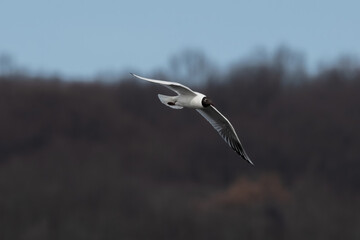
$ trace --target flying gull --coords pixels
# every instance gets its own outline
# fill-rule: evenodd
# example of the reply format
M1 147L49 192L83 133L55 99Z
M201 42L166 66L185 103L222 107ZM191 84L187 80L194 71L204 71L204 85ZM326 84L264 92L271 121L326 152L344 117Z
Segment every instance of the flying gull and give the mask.
M233 127L227 118L220 113L214 106L211 100L203 94L194 91L190 89L190 88L179 83L145 78L132 73L130 74L135 77L147 81L159 84L164 86L178 94L175 96L167 96L160 94L157 94L161 102L165 105L174 109L181 109L185 107L194 109L200 113L215 129L234 151L238 153L242 158L251 164L254 165L246 153Z

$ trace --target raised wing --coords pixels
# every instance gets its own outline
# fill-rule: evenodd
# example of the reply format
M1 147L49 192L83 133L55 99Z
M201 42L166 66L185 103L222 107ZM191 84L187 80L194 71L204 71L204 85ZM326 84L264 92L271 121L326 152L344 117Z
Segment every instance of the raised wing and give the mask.
M175 92L179 95L196 95L194 91L193 91L189 88L179 83L166 81L161 80L151 79L139 76L135 74L131 73L134 77L147 81L163 85L164 86Z
M211 106L201 109L196 109L217 131L224 140L230 145L232 149L238 153L243 159L247 161L251 164L254 165L250 159L247 155L241 144L241 143L233 127L226 117L223 116L215 107L211 105Z

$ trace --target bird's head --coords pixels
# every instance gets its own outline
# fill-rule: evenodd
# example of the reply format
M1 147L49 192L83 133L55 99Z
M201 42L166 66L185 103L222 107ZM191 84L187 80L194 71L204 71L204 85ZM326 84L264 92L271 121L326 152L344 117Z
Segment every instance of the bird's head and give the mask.
M205 97L203 97L202 100L202 106L205 107L210 107L208 106L213 105L213 103L209 98Z

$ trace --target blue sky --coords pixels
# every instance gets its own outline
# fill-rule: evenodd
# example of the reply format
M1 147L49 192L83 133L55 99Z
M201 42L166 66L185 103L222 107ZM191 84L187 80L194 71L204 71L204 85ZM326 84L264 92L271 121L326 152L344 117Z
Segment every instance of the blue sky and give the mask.
M18 65L24 66L34 72L59 73L69 76L91 76L102 71L122 71L135 70L140 73L147 73L167 66L169 58L185 49L196 49L202 51L219 67L226 66L247 56L257 48L262 47L271 52L282 44L303 53L309 66L314 66L320 61L334 61L339 55L348 54L354 56L360 56L360 13L360 1L354 0L246 0L199 1L193 0L172 1L158 0L147 1L125 0L121 1L109 0L94 1L66 0L0 0L0 53L10 54Z

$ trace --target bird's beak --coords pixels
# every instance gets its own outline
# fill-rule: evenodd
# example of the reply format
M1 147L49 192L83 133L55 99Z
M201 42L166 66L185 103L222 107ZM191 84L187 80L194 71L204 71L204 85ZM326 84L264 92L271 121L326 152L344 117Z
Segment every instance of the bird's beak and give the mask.
M212 100L208 99L208 103L213 106L214 106L214 102L213 104Z

